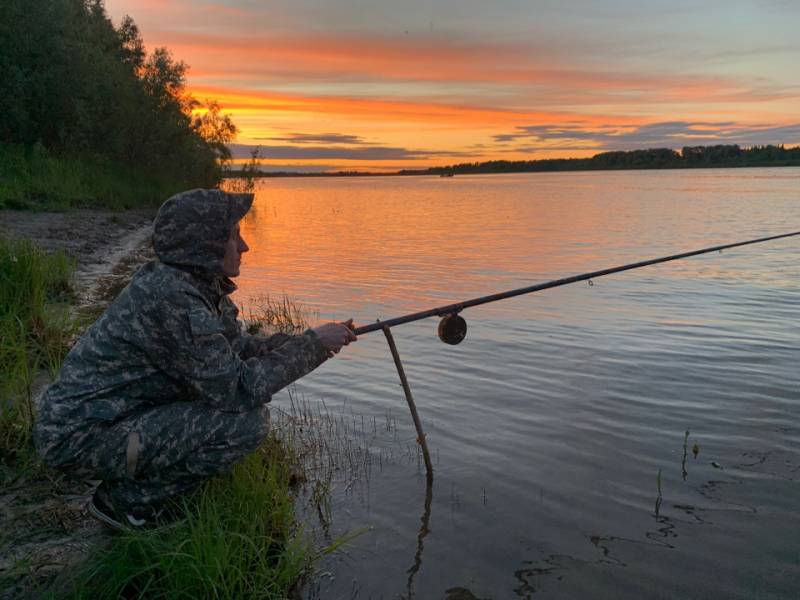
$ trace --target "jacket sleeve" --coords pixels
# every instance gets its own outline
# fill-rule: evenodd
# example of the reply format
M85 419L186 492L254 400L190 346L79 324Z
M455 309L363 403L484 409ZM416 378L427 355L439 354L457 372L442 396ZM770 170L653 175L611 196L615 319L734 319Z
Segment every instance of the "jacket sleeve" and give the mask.
M165 307L164 327L170 354L169 366L174 373L193 389L199 400L220 410L231 411L247 411L270 401L272 394L312 371L327 359L327 353L316 334L310 329L298 336L290 336L277 347L262 356L254 356L244 359L237 354L224 334L225 328L222 319L199 298L182 293Z
M256 334L250 334L246 332L241 332L235 345L235 349L239 349L237 353L240 358L244 360L253 357L262 357L278 348L295 336L282 333L278 333L267 336Z
M271 335L251 334L245 331L241 323L238 319L239 309L229 297L224 297L220 303L222 324L225 328L225 334L231 344L234 353L244 360L253 357L263 356L289 340L293 336L289 334L279 333Z

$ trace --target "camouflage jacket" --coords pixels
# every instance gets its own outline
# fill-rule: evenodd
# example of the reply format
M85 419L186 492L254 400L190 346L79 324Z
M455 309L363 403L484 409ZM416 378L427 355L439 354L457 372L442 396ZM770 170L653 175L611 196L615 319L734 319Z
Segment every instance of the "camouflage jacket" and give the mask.
M242 331L237 308L228 296L236 288L231 280L221 275L225 244L232 226L248 211L253 199L251 194L228 194L215 190L192 190L173 197L162 206L154 222L153 244L158 259L143 266L105 312L78 341L65 360L58 378L39 402L35 435L38 448L45 457L59 445L73 446L97 424L115 422L159 404L190 400L224 411L248 411L270 401L272 394L321 365L327 354L316 334L310 329L299 335L254 336ZM53 457L64 453L56 450Z

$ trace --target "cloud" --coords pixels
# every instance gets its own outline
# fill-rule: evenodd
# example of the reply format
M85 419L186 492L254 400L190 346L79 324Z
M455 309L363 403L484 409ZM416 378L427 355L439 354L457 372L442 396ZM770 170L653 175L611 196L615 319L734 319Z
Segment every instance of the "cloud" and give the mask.
M372 143L364 141L361 137L353 135L333 133L311 134L293 133L283 137L258 137L253 139L260 140L273 140L289 142L297 144L308 144L312 143L323 144L369 145Z
M279 163L262 164L259 169L262 173L290 172L288 173L319 173L335 171L341 168L339 165L327 164L307 164Z
M665 121L636 126L621 124L594 125L581 123L517 126L514 132L494 135L495 141L501 144L520 142L521 146L516 146L512 149L518 151L551 150L625 150L660 147L677 148L685 146L724 144L738 144L744 146L775 144L800 145L800 124L776 125L743 125L730 121Z
M207 86L191 88L197 98L216 98L226 110L233 114L237 123L245 119L279 115L283 118L292 115L306 124L322 115L327 119L342 117L347 119L349 126L354 122L368 123L407 123L416 131L434 124L471 128L477 126L488 129L509 128L520 122L556 123L560 122L599 126L610 121L631 125L643 123L641 117L612 115L598 111L591 115L582 116L579 112L562 110L540 111L526 108L506 109L488 106L477 106L447 102L414 101L403 98L394 99L294 94L253 90L243 91L232 88Z
M257 34L192 31L171 31L166 41L173 52L195 68L189 71L190 80L199 82L234 81L240 86L254 88L268 81L274 90L291 91L304 84L339 93L359 93L366 84L373 90L365 95L394 95L398 86L408 86L404 96L446 94L454 84L468 88L474 101L500 103L516 104L526 99L539 106L618 104L649 102L680 104L693 101L727 103L772 101L797 97L798 90L791 80L774 80L749 74L676 70L665 64L660 70L617 62L598 63L582 58L592 52L576 55L575 48L548 45L542 41L520 40L507 41L463 39L455 37L424 36L412 39L402 35L384 35L329 33ZM502 93L493 96L488 92L498 88Z
M234 158L248 158L253 148L259 148L262 157L266 160L316 160L320 159L357 160L410 160L425 159L439 156L452 157L470 157L469 153L462 152L438 151L410 149L400 147L380 146L357 147L353 148L345 147L270 145L260 145L230 144L230 148Z

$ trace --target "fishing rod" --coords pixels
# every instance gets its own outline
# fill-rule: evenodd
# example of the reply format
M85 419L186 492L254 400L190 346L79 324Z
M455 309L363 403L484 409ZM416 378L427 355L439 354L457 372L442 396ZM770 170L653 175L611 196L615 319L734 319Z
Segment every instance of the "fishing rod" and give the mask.
M391 331L391 327L436 316L442 317L438 330L438 335L443 342L453 345L459 344L465 338L467 330L466 321L458 314L466 308L588 280L612 274L731 248L770 241L800 235L800 231L714 246L575 275L534 285L493 294L413 313L355 328L352 333L360 335L381 329L385 334L417 432L417 442L421 447L426 469L428 495L433 481L433 468L424 432L408 381Z
M599 277L712 252L800 235L800 231L787 233L710 247L637 262L571 276L538 284L480 297L401 316L355 328L354 333L358 335L436 316L443 318L439 326L439 337L446 343L453 345L460 343L466 336L466 321L457 314L464 309L513 297L562 286L582 281L595 279Z

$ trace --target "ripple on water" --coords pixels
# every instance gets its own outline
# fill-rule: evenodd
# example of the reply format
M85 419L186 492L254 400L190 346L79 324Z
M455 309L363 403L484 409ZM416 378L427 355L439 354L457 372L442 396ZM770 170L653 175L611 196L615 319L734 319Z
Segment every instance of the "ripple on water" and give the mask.
M438 598L449 588L468 588L476 597L619 598L793 598L800 584L799 489L798 365L800 334L800 256L796 241L784 240L627 272L465 311L470 330L464 343L452 348L437 341L435 319L403 326L394 331L433 455L436 473L421 562L415 562L425 504L425 483L415 451L415 432L382 334L373 333L297 385L306 398L377 424L365 433L373 462L369 481L362 487L334 484L333 528L340 532L370 524L375 528L331 561L334 577L322 597L395 597L399 595ZM279 289L319 313L319 319L353 317L365 322L617 264L792 229L800 220L797 168L680 172L624 172L461 177L445 182L427 178L364 180L269 180L260 188L253 217L242 225L253 251L246 257L239 300Z

